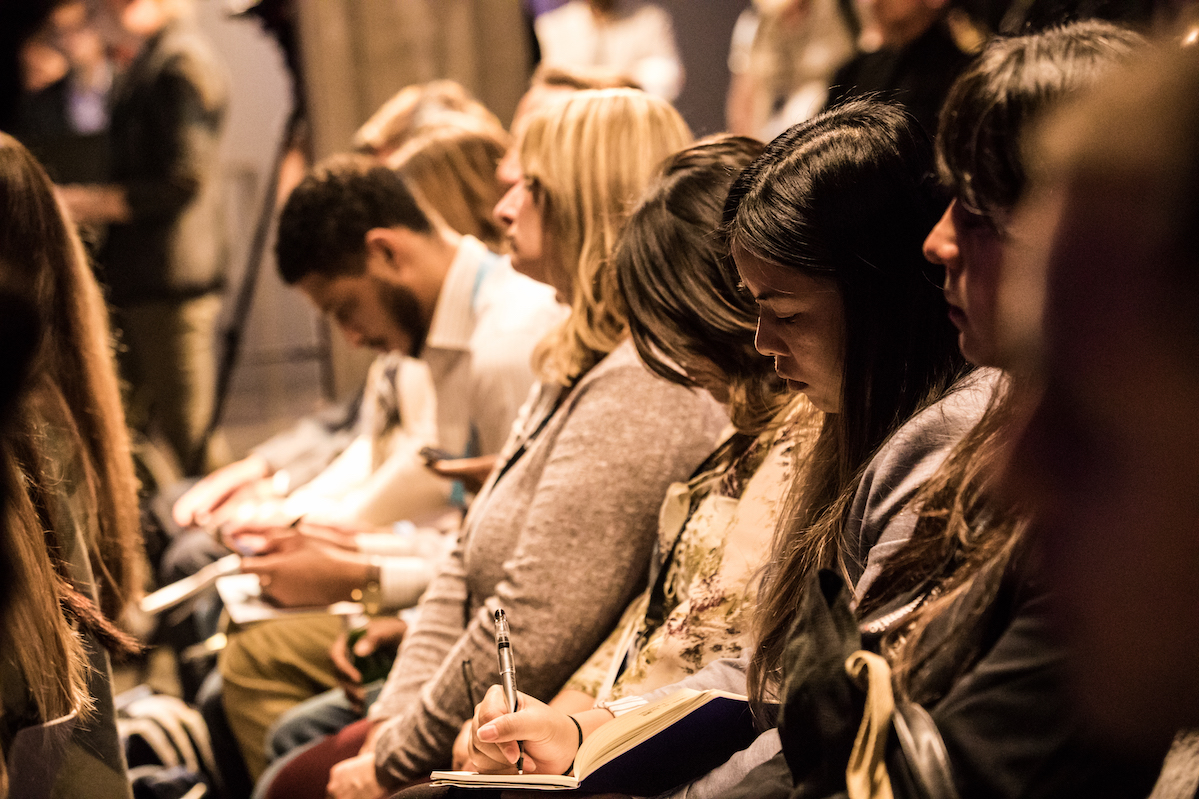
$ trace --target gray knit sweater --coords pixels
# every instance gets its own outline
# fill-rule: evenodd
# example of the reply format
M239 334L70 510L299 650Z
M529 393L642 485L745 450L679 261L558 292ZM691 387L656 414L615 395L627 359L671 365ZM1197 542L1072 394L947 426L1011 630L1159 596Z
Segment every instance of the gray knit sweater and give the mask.
M492 616L501 607L509 619L520 690L548 701L606 636L631 598L641 589L656 535L657 512L669 484L686 478L708 453L727 420L722 409L706 394L670 384L648 373L627 341L601 361L565 396L543 426L562 389L544 385L500 457L500 478L485 486L467 516L457 548L422 598L417 621L410 627L380 700L371 708L371 719L384 722L376 750L377 775L384 786L410 780L449 764L450 750L462 722L473 712L460 666L464 660L472 661L477 699L498 678ZM523 454L504 470L506 462L534 432Z

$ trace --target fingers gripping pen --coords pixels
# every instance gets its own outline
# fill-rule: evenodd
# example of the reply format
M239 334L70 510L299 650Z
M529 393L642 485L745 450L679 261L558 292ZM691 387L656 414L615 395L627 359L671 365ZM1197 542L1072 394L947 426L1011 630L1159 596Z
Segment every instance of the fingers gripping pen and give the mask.
M518 698L514 663L509 636L509 629L505 614L502 609L497 609L494 614L495 626L495 637L497 649L499 666L499 672L506 702L509 708L509 712L516 712L518 708ZM523 773L523 748L516 764L519 775Z

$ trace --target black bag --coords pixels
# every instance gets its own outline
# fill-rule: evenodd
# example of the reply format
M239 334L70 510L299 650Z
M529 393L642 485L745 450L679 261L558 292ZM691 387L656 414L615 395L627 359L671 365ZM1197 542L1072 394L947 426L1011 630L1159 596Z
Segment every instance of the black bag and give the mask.
M908 702L895 702L890 690L889 669L884 680L876 680L875 691L881 685L886 697L869 697L867 690L845 670L851 656L865 648L859 624L850 608L851 592L838 575L823 570L812 577L788 639L784 657L785 669L779 730L786 761L791 770L795 798L850 794L846 782L846 765L855 754L855 744L867 707L889 708L882 762L891 794L899 799L958 799L947 750L931 716L921 706ZM916 599L906 601L884 621L893 624L906 616L903 609L919 605ZM873 632L882 632L889 624L867 624ZM880 658L871 658L875 668L887 668Z

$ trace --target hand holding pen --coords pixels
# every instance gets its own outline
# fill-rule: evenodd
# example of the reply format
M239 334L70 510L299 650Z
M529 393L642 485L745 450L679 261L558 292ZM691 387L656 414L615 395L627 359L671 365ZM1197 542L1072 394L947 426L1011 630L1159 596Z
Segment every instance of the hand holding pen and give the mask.
M518 709L519 705L514 662L509 635L509 630L505 614L501 608L495 611L495 634L501 683L508 712L515 713ZM518 741L518 749L520 753L516 762L517 774L523 774L523 750Z
M571 717L517 690L514 663L507 620L501 609L495 613L497 651L501 683L490 688L475 710L468 750L469 757L475 769L482 773L510 773L514 765L518 772L563 774L570 768L582 739L582 728Z

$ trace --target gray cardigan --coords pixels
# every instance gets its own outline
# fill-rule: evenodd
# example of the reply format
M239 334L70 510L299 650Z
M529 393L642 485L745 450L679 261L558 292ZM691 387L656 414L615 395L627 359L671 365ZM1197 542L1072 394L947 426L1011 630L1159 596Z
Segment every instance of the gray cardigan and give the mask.
M722 409L706 394L667 383L649 373L627 341L584 376L542 425L562 389L545 385L501 455L498 473L473 503L454 553L426 591L383 692L369 716L384 723L375 752L382 785L411 780L449 763L450 750L461 724L473 711L465 689L460 663L471 660L477 697L498 680L492 614L502 606L509 619L520 690L547 701L599 645L642 585L657 531L657 512L669 484L686 478L709 452L727 419ZM512 454L536 431L524 454L510 464Z

